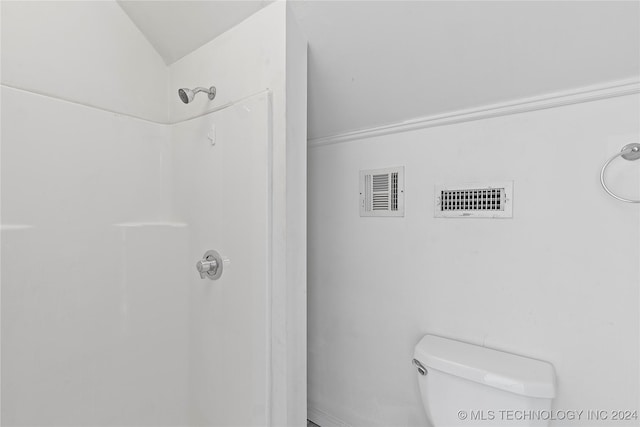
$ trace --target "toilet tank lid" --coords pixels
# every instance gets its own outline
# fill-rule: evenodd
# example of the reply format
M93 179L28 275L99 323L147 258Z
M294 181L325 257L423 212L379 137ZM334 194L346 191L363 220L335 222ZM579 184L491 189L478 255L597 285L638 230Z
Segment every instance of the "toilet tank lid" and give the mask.
M459 377L524 396L540 398L555 398L555 375L554 368L550 363L479 346L432 335L425 335L415 347L414 357L426 367Z

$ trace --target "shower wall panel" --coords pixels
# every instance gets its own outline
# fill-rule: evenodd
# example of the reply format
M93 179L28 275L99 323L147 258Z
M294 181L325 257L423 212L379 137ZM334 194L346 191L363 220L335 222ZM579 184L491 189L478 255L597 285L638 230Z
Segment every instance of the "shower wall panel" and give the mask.
M271 192L270 99L266 92L213 113L175 125L172 134L174 153L174 195L176 214L189 224L189 255L193 265L189 268L190 314L189 400L192 425L221 426L240 426L263 425L267 424L270 363L270 312ZM216 250L230 262L223 266L223 275L217 280L201 279L193 264L209 249ZM206 135L216 135L213 143Z
M2 126L1 145L2 413L2 425L184 425L186 413L186 307L185 270L186 228L168 222L170 165L169 132L167 121L167 69L164 62L115 1L87 2L2 2Z
M271 212L272 241L270 262L272 286L270 323L271 331L269 352L271 359L270 413L267 422L274 426L306 424L306 143L307 43L286 2L274 2L233 28L169 66L169 117L172 122L181 122L191 119L198 121L203 115L254 97L268 89L271 94L271 151L272 173ZM250 184L242 174L235 172L230 176L223 176L223 182L192 182L189 191L199 198L214 197L221 187L232 186L239 195L244 193L243 186ZM212 102L202 96L185 106L179 99L175 90L181 87L197 86L217 86L217 97ZM221 165L231 171L240 171L252 159L250 151L246 149L244 156L235 163ZM213 211L208 214L213 219L220 213L214 211L228 207L225 202L209 206ZM192 136L204 140L211 129L205 126ZM196 335L192 344L193 349L203 345ZM173 142L177 147L185 143L174 136ZM179 183L183 178L176 172L175 182ZM194 331L205 326L195 324ZM206 227L214 227L213 223L207 223Z
M1 213L2 343L2 425L184 425L186 412L187 314L185 280L186 228L159 221L166 217L168 193L163 184L168 180L169 127L3 86L2 91Z

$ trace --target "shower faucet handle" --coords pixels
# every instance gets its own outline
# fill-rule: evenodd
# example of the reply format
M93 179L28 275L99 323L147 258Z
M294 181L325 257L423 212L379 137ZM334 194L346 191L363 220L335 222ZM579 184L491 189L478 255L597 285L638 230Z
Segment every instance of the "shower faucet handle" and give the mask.
M225 263L223 259L217 251L213 250L208 250L203 256L203 258L196 263L196 268L200 275L201 279L208 278L212 280L216 280L221 277L223 271L223 267Z
M202 279L206 278L208 272L212 272L215 274L216 271L218 266L217 261L214 259L210 261L204 260L202 260L198 261L196 265L198 272L199 272Z

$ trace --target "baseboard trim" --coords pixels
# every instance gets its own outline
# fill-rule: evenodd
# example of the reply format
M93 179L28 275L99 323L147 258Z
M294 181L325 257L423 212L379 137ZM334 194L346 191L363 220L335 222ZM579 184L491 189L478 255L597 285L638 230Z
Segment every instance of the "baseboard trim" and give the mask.
M307 416L309 420L321 427L351 427L349 424L338 418L333 416L322 410L309 406L308 405L307 412Z
M640 80L634 78L610 82L603 84L589 86L501 103L493 104L471 109L458 110L443 114L423 117L372 128L365 129L324 137L308 139L309 148L319 147L373 137L433 127L460 123L546 109L610 98L640 93Z

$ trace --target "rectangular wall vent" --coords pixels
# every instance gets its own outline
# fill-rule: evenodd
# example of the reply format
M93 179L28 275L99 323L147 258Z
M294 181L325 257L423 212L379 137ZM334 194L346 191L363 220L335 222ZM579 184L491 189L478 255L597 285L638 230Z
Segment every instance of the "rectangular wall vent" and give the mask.
M456 186L446 185L435 186L435 217L470 217L493 218L512 218L512 204L513 182L501 182L499 183L491 183L455 185Z
M360 171L360 216L404 216L404 167L391 168Z

